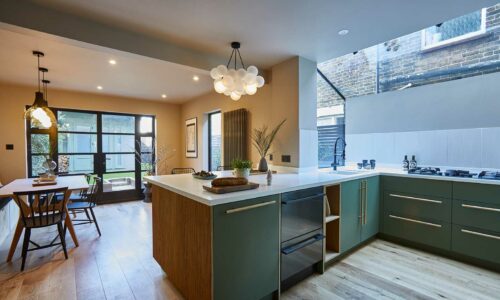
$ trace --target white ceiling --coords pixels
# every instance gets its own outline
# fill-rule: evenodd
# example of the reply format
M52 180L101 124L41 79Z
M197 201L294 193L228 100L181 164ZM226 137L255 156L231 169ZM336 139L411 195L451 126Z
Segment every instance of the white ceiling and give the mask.
M41 65L49 69L47 77L51 82L49 89L54 88L106 94L175 103L180 103L192 98L206 93L212 89L212 81L207 71L111 49L88 44L3 24L0 28L0 64L2 68L0 74L0 81L36 86L37 82L36 63L36 57L32 55L32 50L39 50L45 53L45 57L41 59ZM201 79L196 83L192 79L195 74ZM116 65L109 65L110 58L116 60ZM166 94L168 98L162 99L161 94ZM100 91L96 89L98 85L104 88Z
M320 62L383 42L424 28L498 2L497 0L359 0L161 0L33 0L40 5L101 23L157 38L206 53L228 56L230 52L229 43L234 40L242 43L242 55L247 64L251 63L263 68L267 68L292 56L299 55ZM347 29L351 32L346 36L340 36L336 33L343 29Z

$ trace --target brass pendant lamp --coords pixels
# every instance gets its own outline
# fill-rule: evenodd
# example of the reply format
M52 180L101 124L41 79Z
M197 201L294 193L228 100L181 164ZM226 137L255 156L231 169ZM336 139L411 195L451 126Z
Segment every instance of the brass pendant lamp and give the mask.
M43 79L45 82L45 73L48 72L48 69L40 67L40 57L44 57L44 53L39 51L33 51L33 55L37 56L38 66L38 90L35 94L35 99L33 105L28 108L25 112L24 117L31 120L31 128L48 129L55 125L56 121L55 115L48 106L48 103L43 93L40 88L40 72L44 73L43 74ZM48 81L43 83L46 88Z

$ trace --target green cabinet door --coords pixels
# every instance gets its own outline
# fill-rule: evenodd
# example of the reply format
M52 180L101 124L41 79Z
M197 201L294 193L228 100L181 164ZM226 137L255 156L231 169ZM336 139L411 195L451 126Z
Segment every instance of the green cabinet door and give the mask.
M364 214L363 224L361 234L361 240L364 241L370 238L375 235L379 232L380 206L380 188L379 186L380 180L379 176L375 176L366 179L362 179L365 181L363 216Z
M214 299L260 299L278 290L279 278L280 243L279 238L279 210L280 204L278 195L270 196L226 204L218 205L213 208L213 259Z
M341 198L340 221L341 226L340 227L341 231L340 244L341 252L344 252L358 245L361 241L361 217L362 213L361 200L361 180L353 180L341 183Z

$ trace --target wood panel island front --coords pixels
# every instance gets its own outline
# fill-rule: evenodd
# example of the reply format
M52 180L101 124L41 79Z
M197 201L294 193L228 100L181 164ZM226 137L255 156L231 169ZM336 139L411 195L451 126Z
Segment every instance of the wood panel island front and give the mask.
M497 216L491 224L465 228L462 232L474 232L474 237L491 251L487 253L468 250L447 224L461 224L460 215L451 215L451 206L444 207L431 216L414 215L410 212L429 211L425 204L435 211L437 205L448 201L440 194L439 199L432 195L438 187L447 192L454 202L460 199L469 199L467 192L472 189L476 196L489 201L487 214L500 213L500 199L492 195L500 195L500 184L489 181L418 176L405 174L397 170L359 171L348 175L322 171L294 174L275 174L272 186L267 186L265 175L251 176L250 181L261 184L258 189L219 195L206 192L202 186L211 182L192 178L191 174L144 177L152 185L153 255L172 283L186 299L278 299L283 285L283 256L297 250L297 258L308 251L313 252L312 243L316 240L325 238L321 251L321 260L314 266L322 273L326 264L336 261L380 233L383 237L431 251L435 248L440 253L491 268L499 268L500 258L495 253L500 250L500 220ZM289 208L284 207L290 202L290 193L301 194L305 200L315 199L318 190L325 195L322 231L293 246L286 246L281 237L289 232L283 232L282 224L291 223L282 216ZM424 238L430 228L442 235L440 239L430 240ZM407 234L400 235L401 227L407 228ZM219 172L218 176L228 176L231 172ZM308 211L308 206L301 205L301 210ZM414 199L434 199L423 202ZM317 191L311 196L310 191Z

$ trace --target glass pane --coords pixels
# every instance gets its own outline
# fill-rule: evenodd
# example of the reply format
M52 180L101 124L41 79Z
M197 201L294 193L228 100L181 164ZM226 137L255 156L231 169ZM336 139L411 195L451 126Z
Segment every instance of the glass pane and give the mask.
M216 171L221 164L221 113L210 114L210 121L209 119L210 125L210 163L211 171Z
M141 155L141 170L146 171L152 171L153 167L153 163L152 154L150 153L144 153L142 154Z
M152 146L153 142L153 138L151 137L141 137L141 152L152 152L153 148Z
M103 152L135 152L135 135L114 135L102 134L102 146Z
M106 154L106 172L128 171L130 170L131 171L135 170L135 154Z
M58 169L60 173L66 173L70 174L81 173L94 173L94 155L59 155L58 160Z
M135 189L135 172L126 172L128 173L123 173L103 174L103 192L110 192L127 190L131 190Z
M97 126L97 116L96 114L76 112L62 111L58 111L58 131L66 131L89 132L96 132Z
M50 149L49 134L31 134L31 152L34 154L46 154L50 153Z
M135 116L107 115L102 115L102 131L106 133L135 133Z
M151 133L153 130L153 118L151 117L141 117L140 120L140 133Z
M41 173L45 173L45 169L42 165L45 161L46 160L46 156L44 155L32 155L32 176L37 176Z
M61 153L97 153L97 134L84 134L62 133L58 133L58 151Z
M426 45L432 45L437 43L443 41L464 35L470 33L478 31L481 29L481 11L477 11L472 13L444 22L439 25L431 27L426 29L425 35L426 39L425 41Z

